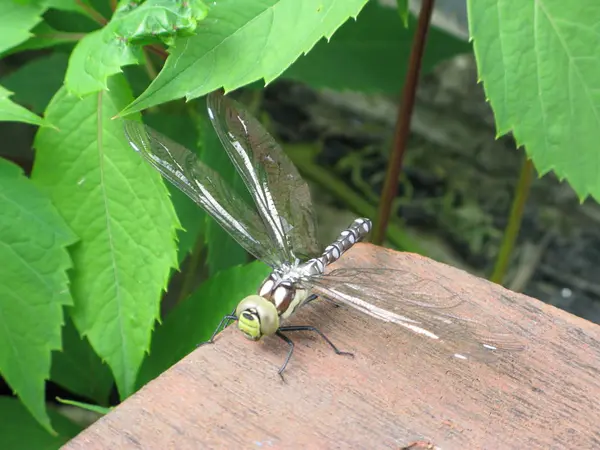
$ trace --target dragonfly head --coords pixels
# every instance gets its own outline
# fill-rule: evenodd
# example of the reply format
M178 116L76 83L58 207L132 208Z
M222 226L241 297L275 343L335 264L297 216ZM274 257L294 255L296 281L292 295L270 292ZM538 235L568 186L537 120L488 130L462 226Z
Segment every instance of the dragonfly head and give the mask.
M242 300L238 305L236 309L236 315L238 318L238 327L248 339L255 341L259 340L266 335L271 335L275 333L279 327L279 316L274 304L259 295L250 295Z

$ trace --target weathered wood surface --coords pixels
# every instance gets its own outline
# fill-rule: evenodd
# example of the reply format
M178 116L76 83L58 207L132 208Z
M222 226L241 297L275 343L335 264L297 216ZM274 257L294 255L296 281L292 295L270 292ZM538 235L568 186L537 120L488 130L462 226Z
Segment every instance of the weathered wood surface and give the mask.
M367 244L359 244L341 259L336 267L387 265L435 280L462 296L472 310L493 314L528 345L524 351L501 356L498 360L483 363L450 358L440 351L441 345L343 306L337 309L328 302L314 302L299 311L290 323L316 325L342 349L356 353L354 359L335 355L323 340L309 333L295 333L296 351L282 381L276 373L288 349L278 338L268 338L259 344L248 341L232 326L218 337L214 346L202 346L67 444L64 449L81 449L330 448L401 448L415 441L428 441L440 449L501 449L600 448L600 327L526 296L516 294L464 272L416 255L389 251Z

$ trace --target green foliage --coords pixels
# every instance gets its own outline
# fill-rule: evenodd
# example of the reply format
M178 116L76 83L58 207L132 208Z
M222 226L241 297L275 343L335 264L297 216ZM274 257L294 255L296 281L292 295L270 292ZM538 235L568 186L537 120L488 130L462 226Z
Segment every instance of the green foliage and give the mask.
M300 2L296 0L263 0L247 1L241 9L239 3L231 0L213 2L210 12L210 20L191 37L178 40L159 75L142 95L129 105L121 114L125 115L185 96L188 101L222 87L229 91L263 78L267 84L276 78L302 54L308 52L321 37L330 38L334 31L350 17L356 16L367 0L308 0Z
M398 12L403 23L405 27L408 27L409 13L408 0L397 0L397 2Z
M121 121L111 119L132 102L131 88L148 92L148 80L163 81L181 57L188 81L178 76L183 88L201 95L197 84L206 82L189 63L198 53L209 62L212 45L221 64L212 76L215 86L239 85L261 77L271 81L324 35L329 38L344 21L357 14L366 0L309 2L250 0L241 8L232 0L212 4L211 11L198 1L120 2L114 15L100 2L73 3L66 0L50 0L36 3L39 7L21 11L11 26L22 34L0 32L3 56L41 47L50 51L25 63L1 81L15 93L15 103L8 100L9 91L4 90L0 108L16 111L11 119L41 125L49 122L54 128L39 128L35 141L36 156L30 182L9 163L2 160L8 187L0 192L29 213L28 221L3 207L5 251L21 252L1 257L9 263L2 279L2 302L10 302L5 316L11 317L9 333L0 337L11 345L0 345L0 371L34 420L50 431L51 423L62 433L53 413L45 411L43 382L48 378L69 392L105 407L115 383L123 399L141 384L153 378L209 336L224 313L229 313L240 299L254 291L270 269L260 262L245 265L248 255L187 197L170 185L167 191L161 178L126 144ZM147 122L190 148L197 148L199 157L225 177L238 190L244 186L221 147L202 104L148 110ZM160 321L160 302L179 263L186 261L185 286L193 293L186 300L170 303L164 324L154 331L156 321ZM153 73L162 44L169 45L170 58L158 76ZM23 283L23 266L39 272L39 277ZM31 419L14 415L24 431ZM34 432L26 440L29 447L38 445ZM43 255L34 252L40 244L46 247ZM58 447L58 441L48 441L47 447ZM42 120L21 105L43 115ZM153 49L142 57L143 46ZM205 16L209 21L197 28Z
M114 35L107 27L87 35L77 44L71 56L65 79L67 89L77 95L82 96L108 88L107 80L110 75L119 74L122 66L136 64L141 58L142 54L140 48L130 45L125 41Z
M94 351L87 339L80 336L71 319L68 316L62 331L62 339L63 347L61 351L55 351L52 356L52 367L50 379L57 384L75 394L89 398L102 405L108 404L108 397L114 384L114 380L109 368Z
M600 153L597 147L600 137L600 64L598 24L600 20L600 3L592 0L566 3L558 0L529 3L520 1L470 0L468 4L470 30L477 59L479 73L489 100L494 110L498 135L512 132L519 144L524 146L540 175L554 170L559 178L566 178L582 200L589 195L600 200Z
M45 114L60 130L40 129L35 144L37 153L32 178L48 193L66 221L79 237L81 242L71 251L75 266L71 276L72 288L75 304L71 314L80 334L87 337L96 352L111 367L122 399L132 393L138 369L149 346L153 324L158 319L161 294L167 283L170 268L177 265L174 237L178 223L159 175L143 162L124 142L121 123L109 119L131 98L124 77L113 77L109 82L109 90L80 99L61 88L48 106Z
M58 449L82 430L80 426L76 425L56 411L50 410L49 413L53 427L56 431L56 435L51 435L34 420L23 406L17 399L8 397L0 397L0 447L4 449L17 450L46 449Z
M0 2L0 55L12 47L14 47L28 39L31 35L30 30L43 19L41 16L46 9L43 3L39 2L20 2L9 0Z
M154 42L158 39L168 45L173 45L177 36L190 36L194 34L198 23L206 17L208 9L200 0L175 1L171 0L149 0L142 3L140 0L133 1L121 0L109 25L103 29L111 30L117 36L133 44L145 44Z
M9 98L13 93L0 86L0 121L5 121L22 122L42 126L47 126L49 123L22 106L11 101Z
M108 77L121 72L121 67L138 63L142 57L141 44L159 40L166 43L172 44L177 36L184 36L192 34L197 22L206 16L207 8L197 0L149 0L142 4L125 0L121 0L110 22L100 30L88 34L76 46L71 57L65 80L67 89L76 94L82 96L108 88L107 83Z
M24 177L20 168L0 158L0 244L0 261L8 262L0 267L0 305L2 324L0 328L0 371L7 382L23 402L26 407L45 428L52 429L44 405L44 381L49 377L52 351L61 349L61 327L63 323L63 305L72 305L66 270L72 266L65 246L75 243L76 238L49 200L31 181Z
M315 87L354 90L365 92L380 92L394 94L401 92L409 58L396 55L409 55L417 20L410 16L407 29L402 26L402 22L396 14L391 14L389 8L382 7L375 2L370 2L361 12L357 21L347 21L329 41L322 38L306 56L302 57L281 76L303 82ZM422 64L422 72L428 72L438 63L453 56L471 51L471 45L433 28L428 33L428 42Z
M62 85L68 61L68 55L63 53L54 53L34 60L22 66L17 70L2 79L2 84L15 93L14 100L22 105L26 106L36 113L42 114L48 104L55 93Z

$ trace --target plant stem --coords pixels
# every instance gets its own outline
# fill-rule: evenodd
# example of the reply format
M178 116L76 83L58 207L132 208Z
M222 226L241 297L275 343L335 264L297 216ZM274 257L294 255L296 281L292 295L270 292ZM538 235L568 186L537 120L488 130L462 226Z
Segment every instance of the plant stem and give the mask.
M410 123L414 106L416 91L430 20L433 10L434 0L423 0L411 51L408 69L399 106L392 150L380 202L377 220L375 226L373 238L373 243L380 245L383 241L390 218L392 204L397 192L399 175L401 171L404 154L410 130Z
M161 59L166 60L169 55L167 51L161 47L155 44L151 44L144 48L146 48L153 53L159 56Z
M348 206L351 210L364 217L372 217L376 212L376 208L368 202L348 188L346 184L332 173L332 171L312 162L314 155L318 150L312 147L304 145L285 145L285 151L298 169L304 176L322 186L331 194ZM387 230L387 237L393 244L405 251L425 255L426 251L422 248L396 224L391 223Z
M153 81L157 76L157 71L151 59L149 50L146 46L143 50L144 56L145 68L150 80Z
M109 21L105 18L96 10L88 3L82 0L76 0L76 3L87 13L89 17L100 25L105 26Z
M493 272L490 281L501 284L505 276L510 259L520 228L525 204L529 194L533 171L533 165L530 159L526 159L522 165L514 199L512 204L508 223L504 233L503 239Z

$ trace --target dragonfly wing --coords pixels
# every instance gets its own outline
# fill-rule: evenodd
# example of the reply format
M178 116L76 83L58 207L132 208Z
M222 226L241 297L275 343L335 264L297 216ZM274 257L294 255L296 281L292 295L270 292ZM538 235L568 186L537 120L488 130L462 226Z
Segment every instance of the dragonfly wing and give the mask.
M220 176L220 175L198 160L195 154L149 127L139 122L126 120L124 125L126 136L131 147L135 150L167 179L211 215L240 245L257 258L273 267L280 266L282 257L266 230L262 221L256 212L248 206Z
M420 278L407 271L382 268L354 268L350 269L336 269L322 276L304 280L302 284L311 288L313 292L349 305L380 320L394 323L422 337L437 341L448 347L455 358L490 360L498 353L504 351L521 351L524 347L523 341L511 332L492 315L461 294L446 287L436 280Z
M316 236L316 221L308 186L279 145L268 132L242 105L216 91L207 96L207 105L212 123L226 151L242 177L254 200L261 216L282 253L286 254L290 263L294 262L296 256L308 257L317 255L321 252Z

